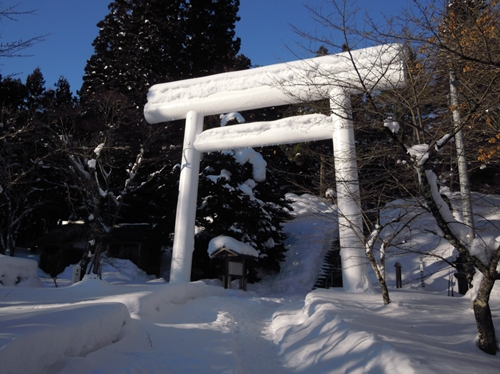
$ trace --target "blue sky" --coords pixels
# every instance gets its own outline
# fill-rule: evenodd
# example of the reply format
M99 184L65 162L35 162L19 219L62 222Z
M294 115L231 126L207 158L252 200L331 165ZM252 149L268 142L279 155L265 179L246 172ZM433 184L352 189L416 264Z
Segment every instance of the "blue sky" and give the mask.
M18 16L17 21L3 19L0 23L0 42L4 43L47 34L46 40L24 51L28 57L0 58L0 72L3 76L14 74L23 81L35 68L40 67L46 81L46 88L51 87L61 75L68 80L73 91L80 88L86 62L93 52L92 42L98 35L97 23L107 15L109 0L3 0L0 5L1 9L18 3L17 11L37 10L35 14ZM249 57L254 65L265 65L294 60L300 57L308 57L298 44L308 43L292 32L291 24L303 30L313 33L322 31L303 4L313 7L320 6L329 2L324 0L240 0L240 13L241 21L237 23L236 32L242 41L241 53ZM358 7L376 17L382 14L393 14L412 0L360 0L356 2Z

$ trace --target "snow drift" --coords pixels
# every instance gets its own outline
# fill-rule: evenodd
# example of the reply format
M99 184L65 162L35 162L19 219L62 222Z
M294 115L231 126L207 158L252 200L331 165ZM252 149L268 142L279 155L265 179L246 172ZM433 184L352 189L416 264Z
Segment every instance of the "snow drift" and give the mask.
M39 287L44 286L37 276L38 264L36 261L29 259L12 257L3 255L0 254L0 285L7 286L30 287Z
M100 303L102 304L71 305L56 307L49 307L42 310L3 310L0 319L0 329L2 333L0 339L0 360L3 374L34 373L39 372L45 368L55 370L59 365L64 366L64 358L72 356L84 356L90 352L117 341L121 338L122 329L131 319L125 305L118 303Z
M331 373L334 367L335 372L344 373L381 373L404 374L417 372L415 365L405 354L398 352L392 344L383 341L374 334L363 331L356 331L343 319L336 312L335 307L328 301L332 296L329 291L321 290L316 290L307 295L302 309L298 312L278 311L273 317L272 328L275 335L275 342L280 345L280 352L288 366L292 367L295 373Z

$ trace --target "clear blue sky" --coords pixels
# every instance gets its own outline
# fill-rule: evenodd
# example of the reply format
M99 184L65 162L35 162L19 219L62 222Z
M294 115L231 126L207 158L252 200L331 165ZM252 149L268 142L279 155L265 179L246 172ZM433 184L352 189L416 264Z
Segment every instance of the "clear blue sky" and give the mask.
M98 34L97 23L107 15L109 0L1 0L0 9L19 4L16 9L20 11L37 9L35 14L18 16L17 21L3 19L0 24L0 41L4 43L47 34L46 40L24 51L29 57L0 58L0 72L3 76L14 74L24 82L27 75L32 73L35 68L40 67L46 81L46 88L52 87L61 75L68 80L73 91L80 88L86 62L93 52L92 42ZM242 41L241 53L249 57L254 65L267 65L297 59L297 56L308 57L296 44L305 42L291 30L291 24L311 33L319 31L318 26L303 4L313 7L329 2L324 0L240 0L240 13L241 21L237 23L236 32ZM377 18L380 14L393 14L412 0L359 0L356 5Z

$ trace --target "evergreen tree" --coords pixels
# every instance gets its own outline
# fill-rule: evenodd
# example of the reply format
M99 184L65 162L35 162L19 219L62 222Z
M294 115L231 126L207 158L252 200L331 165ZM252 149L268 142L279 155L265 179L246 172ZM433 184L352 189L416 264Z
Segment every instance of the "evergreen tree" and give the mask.
M98 25L100 32L93 44L95 52L87 62L83 84L79 92L82 109L85 113L82 119L87 133L94 133L102 131L108 132L117 132L111 137L120 145L108 144L115 149L114 168L122 168L130 162L130 155L136 154L139 147L144 148L143 172L152 173L170 163L169 168L180 160L183 131L183 123L169 123L165 126L147 126L143 116L143 106L146 102L148 88L153 84L250 67L250 61L243 56L238 56L240 40L233 35L239 4L238 0L190 0L149 1L139 0L116 0L109 5L110 12ZM177 189L168 194L175 200ZM118 150L127 151L124 155L115 154Z
M147 90L150 85L168 77L161 73L166 71L171 73L176 71L175 59L182 49L182 44L179 39L181 12L181 0L164 1L116 0L109 5L109 14L97 25L100 29L99 36L93 41L94 53L88 61L85 68L84 83L79 93L83 99L88 99L90 95L103 90L114 91L131 98L131 105L141 106L145 103Z
M250 66L250 62L246 57L237 55L241 42L240 38L235 38L235 23L241 19L237 16L240 0L193 0L186 2L184 41L184 46L182 56L183 61L179 79L194 78L229 71L245 69Z
M80 94L85 99L90 94L103 90L114 90L129 98L132 106L140 107L141 112L146 100L147 89L153 84L217 73L230 70L249 68L249 59L236 56L240 47L240 39L234 37L235 22L239 20L238 16L239 0L171 0L167 1L117 0L109 5L110 13L98 25L100 32L93 44L95 52L89 60L85 69L84 81Z
M26 86L22 83L20 79L16 79L9 77L3 79L0 75L0 98L1 114L2 116L1 121L4 125L10 122L19 115L24 108L25 101L27 96Z
M58 80L55 85L56 88L54 97L55 99L55 105L58 107L63 107L68 105L72 105L75 101L75 99L71 91L70 85L66 78L65 79L62 75Z
M260 153L252 149L247 149L223 152L215 152L204 155L201 164L200 182L198 198L199 206L197 213L197 226L200 230L196 237L196 247L193 263L195 268L193 274L201 268L202 276L208 276L208 261L207 250L209 241L213 238L220 235L229 236L248 244L260 252L261 256L256 262L256 267L272 271L279 271L286 249L284 245L285 236L281 224L290 218L289 213L291 209L278 180L273 173L268 173L266 169L266 163ZM254 271L250 276L249 281L255 281L259 279Z
M32 112L42 110L45 103L45 95L46 91L45 84L45 80L41 71L40 68L36 68L33 73L27 76L25 85L28 93L26 101L27 108Z

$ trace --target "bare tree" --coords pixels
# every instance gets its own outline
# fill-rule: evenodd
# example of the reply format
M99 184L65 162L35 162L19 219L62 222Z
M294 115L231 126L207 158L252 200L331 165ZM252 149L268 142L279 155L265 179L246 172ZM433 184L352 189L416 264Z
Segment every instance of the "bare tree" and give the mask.
M0 42L0 57L18 57L27 56L21 52L29 48L35 44L44 41L47 35L41 35L25 39L21 39L14 41L10 41ZM0 19L4 19L12 21L17 21L17 17L27 15L31 15L36 13L36 10L30 10L24 11L18 10L19 3L15 5L0 9ZM0 6L2 5L0 2Z
M88 225L88 247L82 260L84 272L100 275L101 255L104 251L103 240L109 236L122 217L125 201L130 202L130 195L149 185L164 170L165 166L153 166L155 170L145 175L140 175L145 163L146 153L150 145L157 137L158 128L146 127L142 138L138 138L136 134L129 139L125 139L132 126L126 115L126 104L111 92L102 96L97 107L92 109L88 122L77 120L73 123L53 126L52 146L55 152L62 156L68 168L66 183L68 192L68 197L73 207L74 215L84 219ZM85 117L86 113L81 113L80 117ZM99 127L96 122L102 123Z
M2 214L0 221L0 253L8 253L14 257L18 232L23 223L42 203L36 197L37 191L35 182L37 178L36 172L45 157L31 152L35 136L33 126L29 125L17 127L10 121L14 119L10 117L6 122L0 124L0 139L2 146L0 153L0 210Z
M25 157L30 152L28 143L33 143L33 125L30 121L23 123L19 119L21 115L19 110L22 105L24 97L22 90L24 88L20 82L9 79L2 82L3 89L10 92L9 97L3 99L1 104L0 137L2 144L2 151L0 155L0 176L2 181L0 187L0 209L4 212L0 224L0 252L4 254L7 249L13 257L15 249L17 233L23 222L42 202L30 201L34 191L32 184L33 172L40 163L41 159ZM38 42L43 41L45 36L37 36L30 39L4 42L0 42L0 57L18 57L22 56L21 52ZM34 11L18 11L16 5L0 9L0 19L16 21L18 16L33 14ZM19 107L13 107L15 101Z

